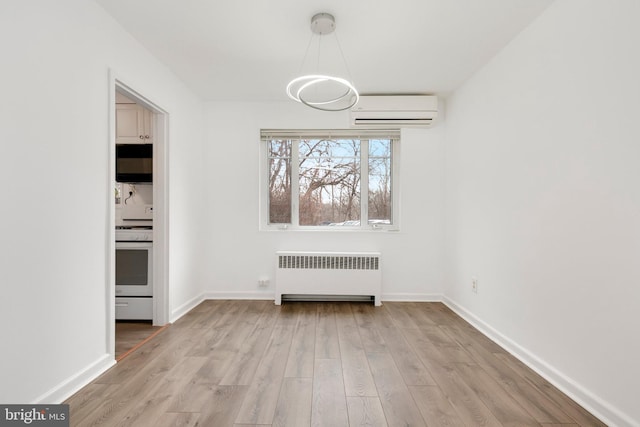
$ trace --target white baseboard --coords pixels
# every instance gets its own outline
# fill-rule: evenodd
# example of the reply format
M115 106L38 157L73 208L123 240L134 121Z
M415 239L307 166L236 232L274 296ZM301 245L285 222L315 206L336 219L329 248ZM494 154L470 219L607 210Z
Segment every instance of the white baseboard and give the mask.
M237 291L233 292L227 291L209 291L204 294L204 299L210 299L214 300L218 299L255 300L275 300L275 293L272 291L261 292L259 291Z
M239 292L216 291L205 292L203 299L232 299L245 300L249 299L258 300L275 300L275 294L271 292L241 291ZM399 302L442 302L442 294L403 293L383 293L381 299L382 301Z
M33 404L57 404L61 403L113 366L116 362L111 355L106 354L94 362L81 371L65 380L34 400Z
M507 351L556 387L610 427L620 426L640 427L639 423L593 393L546 362L530 351L492 327L465 308L444 295L442 302L457 314L468 322L490 339Z
M172 310L170 318L170 323L173 323L194 308L203 301L207 299L204 294L200 294L183 304L179 307L173 310Z
M433 294L411 293L383 293L381 297L381 301L398 302L441 302L443 297L441 294Z

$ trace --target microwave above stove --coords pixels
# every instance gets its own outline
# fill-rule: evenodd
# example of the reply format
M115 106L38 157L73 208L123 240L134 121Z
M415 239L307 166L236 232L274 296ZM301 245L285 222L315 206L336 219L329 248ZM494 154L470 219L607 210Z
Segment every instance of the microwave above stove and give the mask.
M153 177L153 144L116 144L116 181L126 183L152 183Z

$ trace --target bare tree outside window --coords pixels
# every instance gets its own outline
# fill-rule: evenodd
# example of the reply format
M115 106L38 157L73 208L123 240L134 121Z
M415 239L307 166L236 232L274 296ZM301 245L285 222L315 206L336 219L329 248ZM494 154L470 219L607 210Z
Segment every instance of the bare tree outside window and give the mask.
M267 139L269 170L268 208L269 212L269 224L292 224L294 216L292 199L297 201L297 226L310 226L360 227L363 212L369 212L365 224L372 225L392 225L393 200L392 195L392 138L383 138L362 140L355 138L301 138L297 139ZM361 166L364 161L369 176L364 177L368 192L363 196L361 192L362 181Z
M291 222L291 141L287 140L271 140L268 145L269 149L269 223L275 224L282 223L286 224Z
M369 223L391 224L391 209L392 205L391 190L392 179L391 168L391 140L373 140L369 140L369 190L368 199Z
M301 140L299 146L299 196L300 200L299 219L300 225L327 225L347 221L360 221L360 140Z

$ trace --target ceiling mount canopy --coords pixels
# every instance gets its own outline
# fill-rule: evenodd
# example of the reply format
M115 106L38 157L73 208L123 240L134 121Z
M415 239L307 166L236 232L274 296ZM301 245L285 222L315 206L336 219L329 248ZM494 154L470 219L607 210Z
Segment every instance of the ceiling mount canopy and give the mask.
M312 33L301 67L301 76L292 79L287 86L287 95L294 100L316 109L326 111L339 111L346 110L354 106L359 100L358 92L352 83L346 78L337 76L328 71L321 71L321 65L329 71L329 64L320 64L322 45L322 40L326 35L333 34L336 48L333 53L339 53L345 70L349 76L347 64L335 31L336 26L334 16L327 13L318 13L312 17L310 26ZM315 71L302 75L302 71L305 67L312 43L316 35L318 40L317 45L317 59Z

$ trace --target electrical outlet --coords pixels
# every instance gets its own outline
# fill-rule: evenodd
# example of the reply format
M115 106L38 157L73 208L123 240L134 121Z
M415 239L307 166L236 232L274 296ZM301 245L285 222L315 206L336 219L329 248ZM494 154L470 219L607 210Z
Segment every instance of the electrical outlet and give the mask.
M472 277L472 291L475 293L477 293L478 289L478 279L476 277Z
M261 287L267 287L269 283L269 280L267 279L259 279L258 282L258 286Z

